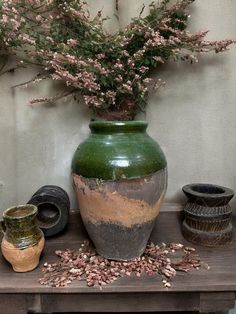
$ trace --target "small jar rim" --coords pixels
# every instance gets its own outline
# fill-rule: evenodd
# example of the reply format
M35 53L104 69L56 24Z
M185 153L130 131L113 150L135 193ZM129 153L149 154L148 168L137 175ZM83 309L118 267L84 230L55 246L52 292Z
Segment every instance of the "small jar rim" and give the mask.
M36 206L32 204L28 204L24 205L20 205L11 207L7 209L3 212L3 218L12 220L16 220L23 219L27 217L35 216L37 214L38 210L37 206ZM20 210L23 209L27 209L30 211L24 214L25 215L13 216L9 215L10 212L16 210Z

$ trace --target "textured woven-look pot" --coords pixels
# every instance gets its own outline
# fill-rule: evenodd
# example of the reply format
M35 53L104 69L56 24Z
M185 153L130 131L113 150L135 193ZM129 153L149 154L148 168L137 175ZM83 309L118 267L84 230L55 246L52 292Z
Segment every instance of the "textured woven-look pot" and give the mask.
M211 184L197 183L185 185L182 189L188 199L188 200L184 208L184 219L182 227L183 234L186 239L191 242L197 244L212 247L229 244L232 240L233 233L232 218L232 210L229 204L234 195L234 191L226 187Z
M90 123L91 134L78 148L74 156L72 164L72 173L75 185L79 207L85 227L99 254L109 259L120 260L129 260L139 257L145 249L166 191L167 181L167 165L165 157L159 145L146 133L147 123L139 121L119 122L98 121Z

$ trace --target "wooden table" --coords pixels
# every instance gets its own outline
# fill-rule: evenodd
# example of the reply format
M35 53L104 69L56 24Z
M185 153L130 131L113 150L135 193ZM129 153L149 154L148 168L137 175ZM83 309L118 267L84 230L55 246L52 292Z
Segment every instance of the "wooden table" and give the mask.
M193 311L206 312L225 311L234 307L236 286L236 241L226 247L220 248L205 248L195 246L202 260L209 264L211 269L194 270L187 274L179 273L173 280L171 289L167 290L162 284L160 276L144 276L140 278L134 277L120 278L112 284L106 286L101 290L97 287L87 287L85 281L75 281L66 288L53 288L41 285L37 282L41 275L41 268L44 262L58 261L54 251L58 249L73 248L78 248L80 244L87 236L78 214L74 213L70 218L70 223L66 233L48 240L39 267L34 271L27 273L14 273L8 263L0 255L0 313L5 314L41 313L72 312L133 312L154 311L158 312L173 311ZM150 240L155 243L166 242L180 242L184 244L189 243L183 239L180 228L180 222L181 212L173 210L160 213Z

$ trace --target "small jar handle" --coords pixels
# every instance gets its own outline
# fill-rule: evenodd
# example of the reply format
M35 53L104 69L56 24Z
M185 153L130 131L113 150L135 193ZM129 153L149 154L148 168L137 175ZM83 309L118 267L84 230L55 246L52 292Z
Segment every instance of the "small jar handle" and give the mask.
M0 220L0 233L1 231L4 235L6 231L6 226L4 221L2 220Z

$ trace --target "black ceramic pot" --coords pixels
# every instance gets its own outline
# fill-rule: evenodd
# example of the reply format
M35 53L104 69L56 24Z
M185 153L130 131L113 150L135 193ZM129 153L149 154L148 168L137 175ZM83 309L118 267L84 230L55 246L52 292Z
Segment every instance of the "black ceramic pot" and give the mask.
M69 216L70 202L68 195L63 189L57 186L53 185L46 185L37 190L34 194L31 199L28 203L34 205L38 207L37 222L39 226L43 231L46 236L52 236L57 234L63 230L68 223Z
M184 237L191 242L207 246L215 246L227 244L232 241L232 211L229 202L234 197L234 191L228 188L221 186L210 184L202 184L198 183L196 184L191 184L183 186L183 191L188 199L187 203L184 208L184 221L182 227Z

